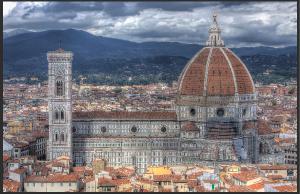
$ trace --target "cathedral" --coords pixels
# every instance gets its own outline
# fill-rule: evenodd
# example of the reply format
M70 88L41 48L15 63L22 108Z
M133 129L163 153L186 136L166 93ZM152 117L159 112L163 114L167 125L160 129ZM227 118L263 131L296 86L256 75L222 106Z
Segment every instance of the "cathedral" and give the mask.
M217 20L218 16L214 15L212 24L209 29L209 36L205 46L191 58L182 71L178 81L178 90L173 111L149 112L134 112L120 111L106 112L102 111L84 112L72 112L72 64L73 56L72 52L61 49L47 53L48 65L48 81L49 91L48 95L49 125L48 159L52 160L62 155L69 156L73 161L74 165L90 164L94 158L102 158L106 160L109 166L134 166L138 173L144 173L148 165L198 164L205 162L245 162L256 163L258 159L258 148L256 122L256 92L252 78L245 65L238 56L225 46Z

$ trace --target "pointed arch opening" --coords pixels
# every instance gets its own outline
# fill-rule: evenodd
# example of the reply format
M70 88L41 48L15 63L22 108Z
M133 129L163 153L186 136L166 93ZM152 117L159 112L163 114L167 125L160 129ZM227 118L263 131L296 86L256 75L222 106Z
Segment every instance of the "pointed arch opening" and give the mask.
M62 79L60 78L59 77L56 81L55 85L56 87L55 86L56 96L63 96L64 92L64 83Z
M65 133L62 133L60 139L63 143L65 141L64 134Z
M61 116L60 114L61 118L61 120L64 121L65 119L65 114L63 108L60 112Z
M55 110L55 120L58 121L59 119L59 114L58 110Z

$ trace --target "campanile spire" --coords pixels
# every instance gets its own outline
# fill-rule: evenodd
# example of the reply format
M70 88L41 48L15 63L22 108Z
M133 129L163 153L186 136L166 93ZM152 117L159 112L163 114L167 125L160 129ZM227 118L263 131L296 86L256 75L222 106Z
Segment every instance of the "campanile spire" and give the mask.
M213 22L209 29L209 37L206 43L206 46L217 47L222 47L224 46L224 42L221 38L221 29L219 27L217 20L217 14L213 14Z

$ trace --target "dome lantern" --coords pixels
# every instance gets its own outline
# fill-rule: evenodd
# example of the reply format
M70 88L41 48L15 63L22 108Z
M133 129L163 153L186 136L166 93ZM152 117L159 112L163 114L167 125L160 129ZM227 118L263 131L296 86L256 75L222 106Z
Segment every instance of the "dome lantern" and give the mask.
M224 42L221 38L221 30L218 25L217 18L217 14L213 14L213 22L209 29L209 37L206 43L206 47L207 46L213 47L211 46L218 47L224 47Z

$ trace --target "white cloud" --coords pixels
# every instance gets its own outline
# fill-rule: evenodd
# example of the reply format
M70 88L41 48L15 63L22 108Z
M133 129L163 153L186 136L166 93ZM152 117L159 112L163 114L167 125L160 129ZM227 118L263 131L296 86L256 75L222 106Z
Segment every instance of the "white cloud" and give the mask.
M17 3L18 2L9 2L3 1L3 18L10 14L10 13L15 7Z

